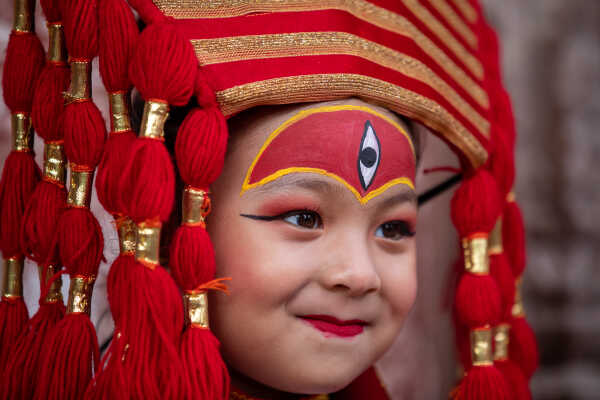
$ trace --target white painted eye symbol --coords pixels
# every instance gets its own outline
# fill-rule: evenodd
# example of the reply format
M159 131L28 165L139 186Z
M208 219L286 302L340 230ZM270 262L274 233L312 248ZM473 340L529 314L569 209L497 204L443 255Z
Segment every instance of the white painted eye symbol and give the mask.
M359 148L358 163L358 173L361 184L364 190L367 190L373 180L380 161L380 143L370 122L371 121L366 121L364 131Z

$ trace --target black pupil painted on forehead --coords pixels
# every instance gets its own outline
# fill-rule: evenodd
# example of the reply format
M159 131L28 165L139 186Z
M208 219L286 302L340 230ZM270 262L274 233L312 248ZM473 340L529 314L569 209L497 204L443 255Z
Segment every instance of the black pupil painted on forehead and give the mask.
M369 168L373 166L375 163L377 158L377 154L375 150L371 147L368 147L363 149L360 153L359 159L365 166Z

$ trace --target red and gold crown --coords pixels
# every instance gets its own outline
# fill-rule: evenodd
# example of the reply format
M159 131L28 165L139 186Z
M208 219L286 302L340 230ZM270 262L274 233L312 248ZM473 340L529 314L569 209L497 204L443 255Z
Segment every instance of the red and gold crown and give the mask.
M0 308L0 364L3 370L2 384L9 398L228 398L229 378L207 319L207 290L226 290L221 280L215 280L214 252L204 224L211 207L208 189L221 172L227 143L227 118L255 106L321 101L357 97L420 122L450 145L460 160L462 181L452 200L452 219L461 238L462 253L455 295L456 339L465 373L453 394L458 399L530 399L528 381L537 366L537 350L532 332L525 320L518 288L525 264L523 224L513 193L515 132L510 101L500 79L497 39L476 0L218 0L129 0L146 26L140 34L132 11L124 0L40 0L51 35L46 57L33 28L33 0L15 0L15 23L8 46L3 78L4 98L13 115L13 150L5 162L0 190L0 239L7 277ZM99 201L114 216L122 251L110 268L107 289L115 326L115 337L102 361L89 313L92 290L102 256L103 233L89 207L94 173ZM168 273L159 259L161 226L173 212L176 173L165 145L164 124L172 106L195 105L180 126L175 139L175 155L179 175L185 184L182 220L171 241ZM42 292L39 311L27 322L21 282L24 256L39 264ZM110 134L91 96L91 63L95 56L110 99ZM371 369L339 396L358 398L375 390L385 397ZM139 132L133 130L129 115L129 96L134 86L146 102ZM33 160L31 125L45 143L43 174ZM69 273L71 282L66 310L60 295L61 273ZM68 186L65 181L66 159L71 172Z

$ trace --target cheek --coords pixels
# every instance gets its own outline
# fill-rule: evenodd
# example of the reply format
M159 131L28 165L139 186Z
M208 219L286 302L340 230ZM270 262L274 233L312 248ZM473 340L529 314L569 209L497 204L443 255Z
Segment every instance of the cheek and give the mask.
M413 238L406 251L400 255L385 255L380 260L380 275L382 283L381 295L388 307L389 314L387 320L393 329L398 331L401 327L408 313L414 304L416 298L417 290L416 259L416 250L415 241Z

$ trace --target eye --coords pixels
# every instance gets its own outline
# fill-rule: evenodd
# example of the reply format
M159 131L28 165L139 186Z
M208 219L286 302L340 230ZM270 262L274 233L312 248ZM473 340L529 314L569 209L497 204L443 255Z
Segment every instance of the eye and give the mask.
M287 223L307 229L316 229L321 228L322 224L320 216L316 213L311 211L294 211L284 214L281 219Z
M415 232L411 230L409 224L404 221L389 221L379 226L375 232L375 237L381 237L386 239L398 241L406 237L411 237L415 235Z
M372 183L380 161L380 144L372 125L371 125L370 121L366 121L363 136L360 145L358 159L358 173L361 184L364 190L367 190Z

